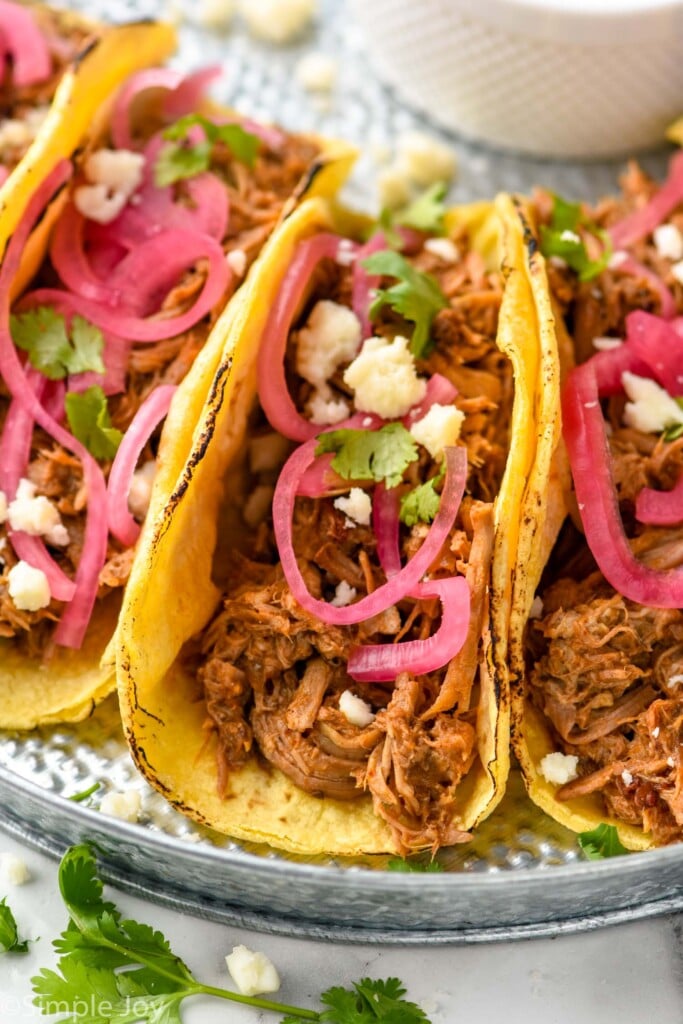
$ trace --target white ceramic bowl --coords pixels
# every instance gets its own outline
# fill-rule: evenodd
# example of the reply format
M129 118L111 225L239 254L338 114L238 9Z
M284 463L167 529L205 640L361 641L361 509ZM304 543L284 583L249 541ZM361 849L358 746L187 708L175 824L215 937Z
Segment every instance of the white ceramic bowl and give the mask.
M349 0L351 11L364 32L369 53L381 76L408 102L424 110L447 128L501 147L544 156L596 158L632 152L661 142L667 125L683 113L683 0Z

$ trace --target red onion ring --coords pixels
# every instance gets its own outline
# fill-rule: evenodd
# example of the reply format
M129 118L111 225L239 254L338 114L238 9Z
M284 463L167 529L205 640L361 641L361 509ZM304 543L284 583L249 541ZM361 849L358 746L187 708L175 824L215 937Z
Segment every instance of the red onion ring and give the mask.
M648 236L683 200L683 152L678 152L673 157L670 163L668 176L666 180L646 206L632 213L613 225L608 230L614 250L626 250L634 243Z
M30 10L20 4L0 0L0 59L3 64L9 56L12 60L14 85L21 87L33 85L48 80L52 73L52 61L47 43ZM4 68L0 79L4 80Z

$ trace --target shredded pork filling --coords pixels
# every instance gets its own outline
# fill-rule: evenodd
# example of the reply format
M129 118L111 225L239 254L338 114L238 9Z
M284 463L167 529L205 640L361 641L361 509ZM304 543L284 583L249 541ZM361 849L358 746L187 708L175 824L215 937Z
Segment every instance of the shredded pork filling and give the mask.
M530 697L548 718L559 750L578 756L579 777L556 791L559 801L599 792L607 813L650 832L656 844L666 844L683 838L683 611L642 607L616 593L599 573L581 537L571 527L565 530L564 548L572 553L562 566L562 552L555 555L552 573L557 580L542 593L543 615L530 623L528 633ZM642 487L671 490L683 469L683 439L669 441L622 425L624 398L612 398L603 403L609 434L613 478L616 485L622 518L634 552L646 563L659 570L683 565L683 540L678 529L645 527L634 519L635 500ZM625 316L634 308L659 313L659 295L646 280L611 269L604 271L596 281L580 284L564 268L551 267L553 287L575 336L578 362L594 354L593 337L623 336ZM605 227L649 199L654 185L632 164L624 181L624 199L603 201L592 215ZM634 258L655 270L674 294L679 311L683 309L683 289L649 239L633 247ZM683 211L668 219L683 230Z
M492 500L499 488L508 447L512 388L511 368L495 345L500 295L499 283L487 275L474 253L456 268L445 269L437 258L422 250L412 262L436 276L451 305L437 315L432 331L436 344L428 359L417 364L423 373L441 372L458 387L457 405L466 413L461 438L468 448L468 488L450 538L429 570L432 579L464 573L473 585L472 617L465 647L448 668L417 677L403 672L393 684L358 683L345 670L353 645L387 643L431 637L440 623L438 600L406 600L357 626L331 627L305 611L294 600L279 565L268 504L259 523L252 526L222 573L228 584L220 610L190 653L206 696L207 729L217 737L220 789L229 794L230 773L255 755L276 766L309 794L353 801L369 791L377 814L389 824L398 847L405 852L464 841L470 836L456 827L459 784L475 762L479 651L488 618L486 592L493 542ZM295 506L293 536L299 564L311 594L331 601L342 582L352 587L360 599L384 581L371 528L352 524L330 499L298 498ZM350 301L350 270L328 262L320 266L302 324L316 300ZM353 724L339 708L344 690L363 700L371 713L366 725ZM420 523L401 530L401 552L404 563L419 548L428 526ZM295 375L292 345L288 354L290 389L303 410L311 388ZM274 485L278 470L248 478L245 495ZM411 467L411 487L427 478L430 460L425 457ZM389 313L376 327L378 333L395 334L403 325ZM330 383L336 393L351 401L338 372Z
M282 148L275 151L263 146L251 170L229 159L227 152L218 151L215 168L229 193L230 214L227 234L223 241L224 252L243 250L248 268L274 227L286 201L300 181L317 153L311 141L299 136L288 136ZM159 385L181 383L207 338L217 316L241 280L235 275L217 310L182 335L152 343L132 345L128 361L125 390L108 401L113 426L125 432L145 398ZM24 475L36 485L36 493L45 495L56 504L71 538L68 547L50 547L51 555L71 578L80 561L87 503L80 462L39 429L34 430L30 460ZM63 604L53 598L47 606L32 612L17 609L8 592L8 575L16 561L5 523L0 525L0 637L12 638L31 657L41 657L49 651L53 624L60 616ZM126 584L134 552L109 537L106 563L100 573L100 599ZM177 316L189 308L203 286L206 272L200 261L164 299L160 312L161 317ZM0 380L0 430L10 401ZM141 464L155 456L159 430L141 456ZM53 285L54 273L48 265L41 272L41 279Z

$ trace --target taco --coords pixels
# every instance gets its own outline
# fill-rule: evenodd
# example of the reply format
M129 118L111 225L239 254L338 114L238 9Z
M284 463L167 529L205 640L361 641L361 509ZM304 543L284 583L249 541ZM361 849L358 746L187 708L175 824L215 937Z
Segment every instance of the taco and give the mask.
M19 728L83 718L115 686L113 664L101 658L113 631L157 466L174 480L191 447L194 424L217 366L232 314L228 305L284 210L304 193L336 189L354 159L350 149L247 121L214 106L203 96L216 68L184 76L172 69L152 67L134 71L114 94L110 66L105 87L99 88L96 130L86 136L84 123L75 155L55 133L41 137L24 159L26 174L17 187L20 215L12 231L0 216L7 246L0 274L4 304L0 370L0 727ZM83 119L81 81L83 62L72 84L70 125ZM160 439L160 425L170 408L166 441ZM34 191L23 204L28 177ZM87 101L88 120L94 114L92 96ZM99 81L92 69L86 84Z
M391 226L370 233L364 220L319 200L306 202L279 228L241 299L198 431L197 444L167 501L165 512L145 526L117 631L117 672L124 725L134 758L146 777L182 812L220 832L303 854L433 850L471 838L470 831L498 802L506 785L509 751L507 635L520 532L519 510L534 457L534 403L541 369L537 331L548 289L536 286L536 245L523 209L504 198L451 211L442 221L424 198Z
M515 691L515 747L532 797L547 813L579 833L604 822L616 827L623 845L635 850L683 839L683 548L682 544L683 388L683 154L675 155L667 181L659 187L633 163L622 180L623 195L600 202L592 209L541 193L537 196L552 293L571 334L571 343L561 334L560 359L565 375L561 400L564 441L573 479L563 501L558 491L545 507L556 528L565 508L570 511L533 601L525 609L531 614L522 651L521 628L512 643L513 661L522 681ZM556 449L558 473L565 462L564 447Z

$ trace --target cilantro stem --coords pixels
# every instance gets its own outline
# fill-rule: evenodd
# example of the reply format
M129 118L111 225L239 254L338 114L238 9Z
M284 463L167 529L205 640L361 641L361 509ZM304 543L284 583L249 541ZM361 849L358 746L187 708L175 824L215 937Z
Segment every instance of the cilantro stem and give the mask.
M236 992L200 984L198 988L192 990L192 994L205 994L231 1001L242 1003L257 1008L288 1015L294 1015L307 1020L320 1021L321 1016L319 1012L305 1009L255 997L245 996Z

